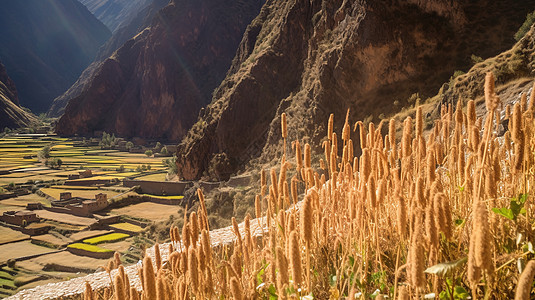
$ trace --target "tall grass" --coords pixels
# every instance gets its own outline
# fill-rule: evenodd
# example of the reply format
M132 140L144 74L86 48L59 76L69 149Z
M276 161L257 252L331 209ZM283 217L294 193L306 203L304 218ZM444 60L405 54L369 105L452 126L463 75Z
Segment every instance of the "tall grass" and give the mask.
M213 299L217 298L256 299L311 297L322 299L345 297L351 299L388 296L395 299L417 298L431 294L444 299L482 298L495 299L527 299L531 294L534 272L533 226L535 207L533 203L535 128L533 102L516 104L504 118L500 114L503 105L494 91L494 79L490 73L485 83L486 117L477 118L474 101L458 102L456 107L442 106L441 115L429 132L424 132L423 112L418 110L414 119L408 117L401 125L394 119L377 125L357 122L351 131L348 113L341 134L333 132L333 116L329 119L327 137L323 143L324 153L319 169L312 166L310 145L295 142L292 148L297 157L289 163L283 155L280 171L271 170L269 183L264 169L261 176L262 192L256 197L255 212L266 228L262 239L252 236L248 216L241 231L235 219L232 226L237 239L234 245L211 248L207 217L202 191L200 209L189 217L181 231L177 228L171 229L172 251L168 262L154 268L150 257L146 256L141 270L144 292L129 299ZM362 148L362 156L355 157L353 151L353 137ZM509 130L499 137L500 124L508 124ZM116 293L126 295L127 287L115 287ZM290 179L288 173L292 168L297 174ZM126 282L121 278L114 281L116 286ZM386 137L381 134L384 126L388 126Z

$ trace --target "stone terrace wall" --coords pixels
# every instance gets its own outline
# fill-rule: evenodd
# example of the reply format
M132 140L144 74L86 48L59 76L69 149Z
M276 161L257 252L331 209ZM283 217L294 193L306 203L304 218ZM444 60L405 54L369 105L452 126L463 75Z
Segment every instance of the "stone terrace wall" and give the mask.
M193 184L190 182L166 182L134 180L123 180L123 186L128 187L140 186L143 192L146 193L156 195L161 195L164 193L167 195L182 195L187 187L191 186Z

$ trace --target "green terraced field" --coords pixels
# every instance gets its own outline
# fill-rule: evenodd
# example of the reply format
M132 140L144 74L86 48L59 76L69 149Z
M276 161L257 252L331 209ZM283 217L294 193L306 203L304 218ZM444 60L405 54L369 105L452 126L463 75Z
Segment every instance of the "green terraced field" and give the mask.
M113 242L115 242L123 240L129 237L130 235L122 233L110 233L112 234L108 234L88 239L83 240L83 243L94 245L102 243Z
M86 244L82 243L75 243L68 246L66 247L71 248L85 250L90 252L94 252L98 253L103 252L113 252L112 250L106 249L93 245Z
M117 223L115 224L110 225L110 227L122 230L124 230L132 232L140 232L144 229L139 226L133 224L127 223Z

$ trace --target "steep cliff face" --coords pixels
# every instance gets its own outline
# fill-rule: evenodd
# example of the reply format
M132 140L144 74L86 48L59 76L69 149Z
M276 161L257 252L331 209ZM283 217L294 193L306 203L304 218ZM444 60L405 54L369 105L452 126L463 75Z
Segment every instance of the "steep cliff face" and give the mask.
M151 0L78 0L83 4L103 23L114 33L122 26L127 24L143 9L150 4Z
M135 17L126 24L115 31L111 38L101 47L95 59L82 73L76 82L66 91L61 95L55 99L47 113L49 117L60 117L63 113L70 99L78 97L85 88L88 87L103 61L109 57L127 41L135 36L148 26L150 25L152 20L158 11L170 2L167 0L153 0L151 4L142 9Z
M36 113L45 112L50 106L53 99L65 91L78 77L94 58L99 48L111 35L110 31L87 10L82 4L75 0L6 0L1 3L0 16L0 58L8 69L11 77L17 86L21 105L29 108Z
M134 38L128 41L112 56L104 61L86 89L77 97L71 100L57 126L58 133L66 135L77 134L90 134L97 130L103 130L123 136L139 136L179 140L196 120L200 108L210 102L212 92L225 76L247 24L256 16L261 6L261 0L235 0L231 1L215 0L174 0L156 15L151 25Z
M418 92L423 97L432 96L455 70L467 68L472 54L487 57L503 51L513 44L513 35L534 6L535 1L454 1L444 0L422 1L355 1L295 0L277 1L271 0L264 5L260 14L252 23L245 34L228 75L216 91L212 103L203 111L199 120L180 144L177 152L179 175L186 179L199 178L208 169L208 165L215 153L225 153L234 171L253 158L260 156L267 161L280 148L280 114L285 111L288 115L289 141L299 138L318 140L325 132L323 125L329 114L334 112L338 117L334 125L340 126L347 109L351 109L352 117L359 119L399 110L412 93Z
M2 129L6 127L13 129L14 128L29 126L36 121L36 117L20 108L18 98L18 93L14 83L8 75L4 66L0 61L0 128Z

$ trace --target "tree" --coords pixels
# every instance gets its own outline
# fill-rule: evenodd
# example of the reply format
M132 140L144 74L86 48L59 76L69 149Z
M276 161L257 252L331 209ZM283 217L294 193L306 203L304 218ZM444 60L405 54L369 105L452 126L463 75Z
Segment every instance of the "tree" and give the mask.
M149 149L150 150L146 150L145 153L145 155L149 157L153 155L153 151Z
M63 165L63 160L62 162L61 158L56 158L56 160L58 168L61 168L62 163Z
M160 152L160 154L164 155L168 155L168 151L166 146L163 146Z
M42 161L42 160L50 158L50 155L51 145L48 145L42 148L42 149L38 151L37 155L39 160Z
M177 158L174 154L172 158L170 158L162 160L162 162L168 169L168 174L172 174L171 175L179 173L178 172L178 168L176 164Z

